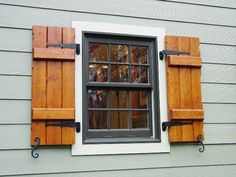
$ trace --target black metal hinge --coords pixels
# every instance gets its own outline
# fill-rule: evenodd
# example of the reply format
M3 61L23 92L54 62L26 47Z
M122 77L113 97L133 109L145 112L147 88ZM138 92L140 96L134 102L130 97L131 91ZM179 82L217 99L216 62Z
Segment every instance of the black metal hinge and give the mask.
M161 60L163 60L164 56L169 55L175 55L186 54L190 54L190 52L175 51L173 50L163 50L159 52L160 61Z
M176 126L187 125L188 124L192 125L194 123L189 121L188 122L186 121L172 121L170 122L162 122L162 131L166 131L167 127Z
M79 55L80 53L80 44L71 43L69 44L47 44L47 46L58 47L68 48L72 49L76 49L76 54Z
M65 127L76 128L76 132L79 133L80 131L80 122L68 121L63 121L65 122L57 123L46 123L46 126L56 126Z

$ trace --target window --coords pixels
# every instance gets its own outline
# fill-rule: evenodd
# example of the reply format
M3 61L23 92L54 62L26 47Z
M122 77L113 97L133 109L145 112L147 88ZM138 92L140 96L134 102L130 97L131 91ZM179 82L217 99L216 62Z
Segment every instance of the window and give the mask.
M165 67L164 63L158 62L157 55L158 51L163 49L164 41L164 29L145 27L85 22L73 22L73 27L76 28L76 43L82 44L81 50L81 54L77 56L76 61L76 121L81 122L82 128L82 132L76 135L76 143L72 149L72 154L78 155L101 154L143 153L164 152L169 152L169 145L166 132L160 132L160 122L166 121L167 116L165 82Z

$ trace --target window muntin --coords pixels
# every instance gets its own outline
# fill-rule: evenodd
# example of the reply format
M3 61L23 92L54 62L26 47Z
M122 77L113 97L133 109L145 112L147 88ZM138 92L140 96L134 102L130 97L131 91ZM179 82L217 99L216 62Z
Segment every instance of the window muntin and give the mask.
M117 36L98 34L85 33L83 37L85 42L84 45L88 48L84 54L83 61L86 67L84 77L84 89L86 93L83 103L88 103L84 111L85 127L83 130L83 139L85 143L87 139L96 138L109 138L111 142L113 138L123 138L144 137L149 138L153 137L153 123L157 125L158 114L154 117L152 114L152 105L151 96L156 87L154 80L157 79L153 73L152 66L156 66L154 54L155 38L150 38ZM155 135L156 138L160 136Z

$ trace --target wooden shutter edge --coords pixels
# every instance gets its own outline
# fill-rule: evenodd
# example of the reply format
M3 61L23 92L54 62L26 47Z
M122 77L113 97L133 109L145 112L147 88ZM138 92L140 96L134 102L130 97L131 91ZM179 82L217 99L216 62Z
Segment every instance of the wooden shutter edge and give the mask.
M75 115L74 111L75 112L74 108L33 108L32 111L32 119L43 120L48 120L61 119L70 120L74 120Z
M60 49L50 48L33 48L33 56L34 60L40 59L51 60L55 59L56 60L64 60L68 61L69 60L74 61L75 59L75 50L73 49L64 49L58 48Z
M199 57L183 56L170 56L172 55L168 56L167 61L168 59L168 66L186 66L197 67L201 67L202 65L201 58Z
M202 109L170 109L170 118L173 119L184 119L189 120L189 118L190 118L194 120L203 120L204 118L204 113Z

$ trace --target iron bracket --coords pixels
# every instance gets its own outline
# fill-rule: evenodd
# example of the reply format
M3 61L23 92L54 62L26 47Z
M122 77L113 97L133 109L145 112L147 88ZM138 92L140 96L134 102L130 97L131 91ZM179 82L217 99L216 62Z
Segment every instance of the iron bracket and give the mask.
M205 145L204 145L202 140L202 136L200 133L197 137L197 143L201 145L200 149L199 147L199 152L203 153L205 149Z
M31 156L36 159L37 158L39 157L39 153L35 153L35 150L39 147L40 143L40 138L39 137L35 137L34 139L35 143L32 148L31 152Z
M168 122L162 122L162 131L166 131L167 127L176 126L187 125L188 124L192 125L193 123L194 122L180 121L172 121Z
M76 54L79 55L80 53L80 44L70 43L68 44L47 44L47 46L56 47L60 47L74 49L76 50Z
M79 133L81 129L80 126L80 122L68 121L63 121L65 122L57 123L46 123L46 126L56 126L63 127L76 128L76 132Z
M160 60L163 60L164 56L169 55L173 55L188 54L189 56L190 52L175 51L173 50L163 50L159 52L159 56Z

